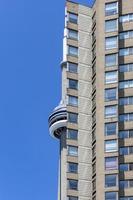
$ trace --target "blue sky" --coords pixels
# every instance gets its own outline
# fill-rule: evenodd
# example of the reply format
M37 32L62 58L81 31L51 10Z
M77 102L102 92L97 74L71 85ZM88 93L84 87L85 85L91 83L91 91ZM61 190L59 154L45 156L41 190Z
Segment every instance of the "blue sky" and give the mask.
M52 109L57 105L60 100L61 85L60 68L59 64L62 57L62 41L64 22L64 9L65 1L61 0L56 1L32 0L1 0L0 3L0 200L56 200L57 198L58 151L58 141L54 140L49 136L47 118ZM87 3L87 0L83 1L81 0L80 3Z

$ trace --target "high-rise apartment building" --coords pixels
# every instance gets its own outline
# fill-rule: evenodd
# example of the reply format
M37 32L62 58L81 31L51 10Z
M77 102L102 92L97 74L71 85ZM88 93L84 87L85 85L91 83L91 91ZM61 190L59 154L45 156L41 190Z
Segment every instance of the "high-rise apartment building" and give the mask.
M63 44L63 60L61 64L62 76L62 99L60 104L55 109L49 118L49 128L52 136L59 139L60 143L60 150L59 185L58 200L133 200L133 4L132 0L96 0L93 7L85 6L69 1L66 2L65 15L65 24Z

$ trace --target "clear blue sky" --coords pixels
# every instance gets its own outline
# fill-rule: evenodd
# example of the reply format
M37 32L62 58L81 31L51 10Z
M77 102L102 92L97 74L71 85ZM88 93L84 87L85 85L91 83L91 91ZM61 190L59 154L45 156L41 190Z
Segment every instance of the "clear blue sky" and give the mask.
M0 3L0 200L57 200L58 148L58 141L54 140L49 136L47 118L52 109L57 105L60 100L61 84L60 69L59 64L62 57L62 41L64 22L64 0L51 1L41 0L1 0ZM87 0L81 1L81 3L87 3Z

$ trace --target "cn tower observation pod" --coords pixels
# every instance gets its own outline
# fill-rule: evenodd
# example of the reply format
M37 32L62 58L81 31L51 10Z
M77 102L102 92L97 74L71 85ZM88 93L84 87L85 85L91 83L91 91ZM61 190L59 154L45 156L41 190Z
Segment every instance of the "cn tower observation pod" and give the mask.
M67 120L67 116L66 105L65 105L61 103L60 102L59 106L58 106L54 109L52 113L49 117L49 121L48 119L49 125L49 131L51 136L55 138L59 138L58 139L60 138L62 133L65 128L66 130Z

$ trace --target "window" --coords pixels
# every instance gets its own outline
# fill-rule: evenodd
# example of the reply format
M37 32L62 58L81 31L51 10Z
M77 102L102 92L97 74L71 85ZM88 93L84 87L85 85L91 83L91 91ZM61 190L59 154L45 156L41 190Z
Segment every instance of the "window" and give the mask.
M74 113L68 113L68 121L71 123L77 123L78 121L78 114Z
M113 71L109 72L106 72L105 75L105 82L106 84L115 83L117 82L117 71Z
M133 103L133 96L129 97L124 97L119 99L119 104L122 105L132 105Z
M133 121L133 113L126 113L128 114L123 114L119 115L119 119L121 122L124 121Z
M116 88L112 88L110 89L106 89L105 92L105 101L109 101L116 100L117 90Z
M126 138L133 138L133 130L131 129L132 130L127 130L119 131L119 138L123 139Z
M133 200L133 196L129 196L131 197L120 197L120 200Z
M74 63L70 63L69 61L68 66L68 71L73 73L77 73L78 67L78 65Z
M67 131L67 138L70 139L77 140L78 135L78 131L77 130L69 129Z
M128 171L128 164L120 164L119 168L121 172L122 171Z
M72 56L76 56L77 58L78 54L78 48L73 46L68 46L68 54Z
M129 88L133 87L133 80L125 80L127 81L123 81L119 82L119 88L122 89Z
M69 22L77 24L78 22L78 15L77 15L73 13L69 13L68 15L69 19Z
M116 2L112 3L109 3L105 5L105 14L106 16L110 15L114 15L118 13L118 3Z
M120 189L128 188L133 187L133 180L124 180L120 181Z
M119 67L119 71L122 72L128 72L133 71L133 63L129 64L127 64L121 65Z
M74 96L70 96L69 95L68 100L69 105L76 106L78 106L78 98Z
M67 199L68 200L78 200L78 197L69 196Z
M126 81L121 81L119 86L121 90L122 89L125 88L129 88L133 87L133 80L128 80Z
M108 67L117 65L117 59L118 55L116 54L108 54L110 55L106 55L105 58L105 66Z
M105 32L108 32L117 31L118 27L118 22L116 18L115 20L111 20L105 21Z
M126 39L133 38L133 30L129 31L127 31L119 33L119 36L120 40Z
M107 118L112 117L116 117L117 115L117 106L115 105L113 106L106 106L105 109L105 117Z
M68 172L73 173L77 173L78 171L78 164L76 163L68 163Z
M106 136L115 135L116 133L116 129L117 123L116 122L114 123L106 123L105 126L105 134Z
M119 152L121 156L122 155L128 155L128 147L121 147Z
M74 146L68 146L68 155L71 156L78 156L78 148Z
M69 88L72 89L76 89L77 91L78 87L78 81L77 80L69 79Z
M133 169L133 163L125 163L127 164L123 163L125 164L120 164L119 169L120 167L120 171L132 171Z
M119 54L120 56L124 56L133 55L133 47L128 47L130 48L124 48L120 49Z
M106 192L105 195L105 200L117 200L117 192Z
M68 37L71 39L73 39L77 40L78 38L78 32L74 30L70 29L68 31Z
M69 179L68 182L68 189L75 190L79 189L78 188L78 181L76 180Z
M114 170L118 169L118 158L116 157L108 157L106 158L105 159L105 170Z
M117 140L109 140L105 141L105 152L113 152L117 151Z
M105 185L106 189L108 187L115 187L117 183L116 184L117 180L117 175L113 174L111 175L105 175Z
M119 185L120 189L128 188L128 181L126 180L122 181L121 180Z
M110 49L117 48L117 37L109 37L105 39L105 48L106 50Z
M133 154L133 146L129 146L131 147L120 147L120 155L126 155Z
M126 15L120 16L119 20L120 20L121 23L133 21L133 14L128 14Z

